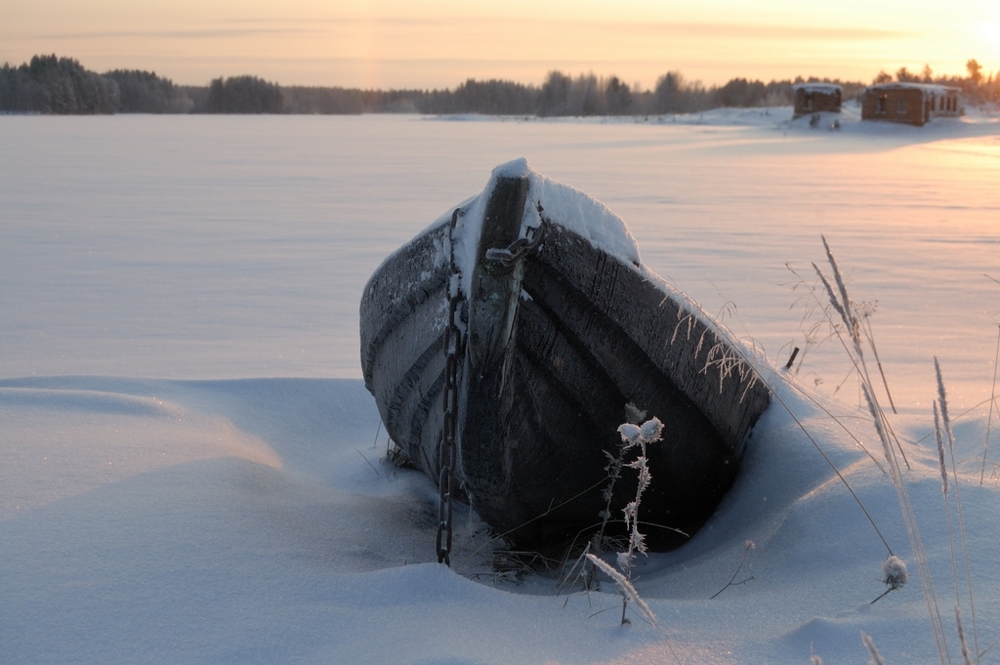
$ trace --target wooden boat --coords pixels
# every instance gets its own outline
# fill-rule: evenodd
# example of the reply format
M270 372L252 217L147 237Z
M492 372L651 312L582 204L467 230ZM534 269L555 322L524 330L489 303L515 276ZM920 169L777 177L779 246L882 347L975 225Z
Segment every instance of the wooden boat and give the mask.
M635 243L622 221L596 200L533 172L522 159L496 168L485 190L443 217L385 260L366 285L361 302L361 357L366 386L373 395L388 433L414 464L438 482L444 462L440 456L446 425L455 425L455 480L485 523L515 547L546 551L597 529L606 506L609 456L618 456L622 440L616 428L637 411L663 422L663 441L647 447L652 482L642 498L638 520L651 548L668 549L684 543L711 515L734 480L752 427L769 403L769 393L739 347L692 302L641 265ZM635 496L636 482L627 468L614 486L611 523L621 525L621 509ZM449 347L455 368L448 377ZM446 396L453 413L446 417Z

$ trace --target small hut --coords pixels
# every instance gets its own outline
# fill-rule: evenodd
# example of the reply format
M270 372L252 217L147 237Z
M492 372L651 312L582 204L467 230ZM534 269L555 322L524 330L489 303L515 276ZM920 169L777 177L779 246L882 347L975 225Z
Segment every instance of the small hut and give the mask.
M862 95L862 120L884 120L921 126L936 117L957 117L962 113L959 104L959 88L940 85L902 82L875 85L868 87Z
M814 82L793 85L794 104L793 119L819 112L830 112L837 113L841 112L842 94L842 86L834 84Z

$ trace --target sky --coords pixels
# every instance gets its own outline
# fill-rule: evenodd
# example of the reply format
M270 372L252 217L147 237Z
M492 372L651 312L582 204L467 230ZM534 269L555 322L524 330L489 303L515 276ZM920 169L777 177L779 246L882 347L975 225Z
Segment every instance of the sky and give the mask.
M4 0L0 5L0 61L16 66L41 53L73 57L90 70L133 69L153 71L180 84L205 85L214 78L251 74L280 84L381 88L453 88L467 79L498 78L539 85L551 69L570 74L615 75L627 83L649 90L666 71L680 71L686 80L719 85L735 77L765 80L803 77L826 77L868 82L883 70L894 74L901 66L918 73L928 64L936 74L966 74L965 62L974 57L988 73L1000 68L1000 4L993 0L868 0L841 0L835 3L811 3L798 0L707 0L696 3L673 0L547 0L509 0L504 3L448 0L358 0L351 2L292 0L277 3L260 0Z

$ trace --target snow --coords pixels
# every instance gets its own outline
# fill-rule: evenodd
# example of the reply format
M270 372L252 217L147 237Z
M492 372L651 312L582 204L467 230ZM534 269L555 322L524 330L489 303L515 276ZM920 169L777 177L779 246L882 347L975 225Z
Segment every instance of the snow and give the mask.
M806 83L799 83L792 86L793 91L803 90L808 93L835 94L842 91L842 86L838 84L811 81Z
M534 209L536 203L543 208L543 216L555 223L569 228L598 248L624 261L638 264L640 260L637 244L624 222L602 203L574 188L538 174L532 174L529 190L529 201Z
M896 89L912 89L924 91L926 93L933 93L942 95L951 92L960 92L961 88L954 86L950 86L938 84L911 82L890 82L871 86L871 89L879 90Z
M462 202L460 206L464 213L456 225L455 259L461 275L471 275L475 264L483 220L490 194L500 178L524 178L529 182L519 238L526 238L543 223L541 218L570 229L599 249L628 263L639 264L639 252L635 241L624 222L598 200L570 186L556 181L534 171L525 158L518 158L500 165L493 169L481 193ZM428 227L423 233L450 223L453 213L449 211ZM461 286L467 297L471 297L469 292L470 286L463 280Z
M0 117L0 591L0 660L12 663L397 663L465 665L496 663L804 663L814 654L826 664L866 662L865 633L888 664L938 661L921 581L894 486L843 351L819 322L812 261L825 270L821 233L829 240L855 303L878 302L870 321L898 415L888 415L910 465L904 471L953 662L961 662L954 606L961 603L964 632L972 643L971 585L980 653L999 637L997 411L989 412L1000 313L999 200L1000 123L987 113L934 121L922 128L859 123L847 104L839 132L790 121L791 109L739 110L651 119L451 122L410 117ZM460 509L451 571L435 563L436 490L420 473L397 470L382 461L387 441L360 378L356 314L362 287L380 260L482 187L494 167L522 156L535 170L588 193L627 222L646 266L701 304L777 369L799 345L795 368L766 372L778 399L759 424L737 483L707 527L680 551L637 557L631 581L658 621L659 631L636 612L620 627L620 598L608 579L599 592L562 589L552 577L492 569L490 542L475 516ZM944 502L933 427L936 355L947 387L971 576L967 584L961 550L954 573L948 528L958 528L955 487ZM887 546L909 567L908 583L871 604L885 589ZM982 660L997 662L996 646Z

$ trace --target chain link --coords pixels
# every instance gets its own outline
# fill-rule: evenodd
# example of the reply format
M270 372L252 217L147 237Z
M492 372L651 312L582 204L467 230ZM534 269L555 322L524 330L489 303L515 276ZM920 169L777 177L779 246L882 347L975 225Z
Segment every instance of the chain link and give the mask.
M459 308L463 299L459 282L460 273L455 260L454 241L455 229L460 212L457 208L453 214L449 230L450 278L448 288L449 315L445 338L446 363L443 396L444 417L441 445L439 451L439 522L436 540L437 561L450 566L450 554L453 536L452 527L454 470L457 463L457 445L456 441L458 400L457 372L459 360L462 356L463 346L462 332L458 325Z
M534 228L528 228L526 231L526 237L519 238L514 241L506 248L490 248L486 250L485 257L487 260L499 263L505 267L510 265L521 259L532 250L539 245L542 238L542 226Z
M450 278L448 286L448 324L445 335L445 347L446 359L443 398L444 415L441 445L439 449L439 522L436 539L438 562L449 566L453 537L452 521L454 496L454 480L458 448L457 440L458 390L457 376L460 359L464 357L464 338L458 323L459 312L463 299L460 284L460 272L456 263L454 242L456 225L461 213L459 208L453 213L449 229L449 244ZM487 249L485 258L506 267L521 259L541 243L543 226L526 229L526 237L518 238L506 248L493 248ZM540 203L538 209L540 217L543 213Z

